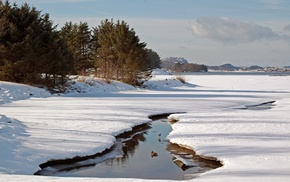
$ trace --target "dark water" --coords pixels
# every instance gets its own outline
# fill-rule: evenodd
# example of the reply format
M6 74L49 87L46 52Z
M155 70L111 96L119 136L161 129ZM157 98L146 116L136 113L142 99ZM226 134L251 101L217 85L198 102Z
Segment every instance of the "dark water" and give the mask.
M58 172L53 175L57 176L78 177L90 177L113 178L131 178L154 179L161 179L182 180L195 178L198 174L221 166L220 162L202 159L195 155L194 151L179 147L178 145L172 144L166 141L166 137L172 130L171 126L167 123L167 120L160 120L152 122L149 127L148 125L136 134L131 137L133 138L124 142L125 138L119 138L119 145L123 155L120 155L116 158L109 158L98 164L88 165L77 170L75 169L71 171L62 172ZM178 161L172 161L176 158L181 158L181 160L186 161L187 165ZM151 156L151 150L159 154L155 157ZM157 137L160 132L161 138Z

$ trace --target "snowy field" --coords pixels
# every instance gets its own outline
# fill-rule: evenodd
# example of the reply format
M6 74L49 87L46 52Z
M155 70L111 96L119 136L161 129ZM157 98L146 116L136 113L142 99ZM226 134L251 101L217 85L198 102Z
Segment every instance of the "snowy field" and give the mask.
M153 78L147 83L148 89L137 89L131 86L116 82L109 85L97 79L89 78L76 83L67 94L59 95L51 95L42 89L4 82L0 82L0 181L121 181L150 181L142 179L61 178L57 177L33 176L32 174L40 169L38 165L50 159L55 159L94 154L112 146L115 140L114 136L130 129L134 126L149 121L148 116L155 114L174 112L187 112L183 114L174 114L169 117L180 120L172 125L173 129L168 138L171 142L181 144L194 149L200 155L217 158L223 162L223 167L202 174L193 181L290 181L290 76L218 75L188 75L184 76L187 83L183 84L176 80L176 76L166 74L161 71L155 71ZM276 101L275 103L256 107L252 106L269 101Z

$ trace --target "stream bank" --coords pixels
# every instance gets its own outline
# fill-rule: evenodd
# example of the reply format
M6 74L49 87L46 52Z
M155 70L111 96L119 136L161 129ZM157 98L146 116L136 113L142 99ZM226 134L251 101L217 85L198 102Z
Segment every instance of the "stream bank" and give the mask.
M194 151L169 142L166 138L172 130L171 125L167 118L168 114L161 115L150 116L150 119L155 120L150 123L144 124L134 127L131 131L121 134L116 137L117 141L113 147L101 153L97 154L90 159L87 155L85 158L77 157L73 159L68 159L69 163L65 163L66 160L60 160L54 164L52 161L42 165L43 169L37 172L38 175L46 175L72 177L90 177L113 178L131 178L154 179L160 179L183 180L192 179L198 176L199 174L222 166L221 162L214 159L206 159L196 155ZM79 161L73 162L76 158ZM157 155L152 155L153 151Z

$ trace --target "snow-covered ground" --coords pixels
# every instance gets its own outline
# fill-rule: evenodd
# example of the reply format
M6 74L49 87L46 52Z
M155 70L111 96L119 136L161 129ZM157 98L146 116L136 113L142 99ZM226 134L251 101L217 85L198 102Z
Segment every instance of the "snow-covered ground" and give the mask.
M205 173L191 181L290 181L290 76L218 75L188 75L184 76L187 83L183 84L177 80L175 76L156 70L151 80L146 85L151 89L139 89L117 82L108 85L100 80L92 78L82 79L71 88L70 92L62 95L51 95L42 89L0 81L0 181L90 181L148 181L143 179L111 179L89 178L67 178L36 176L30 175L39 170L38 165L50 159L55 159L92 154L102 151L112 145L115 140L114 136L124 131L129 130L134 126L149 121L148 115L172 112L187 112L183 114L174 114L169 117L179 119L177 123L173 124L173 130L168 137L169 141L193 148L199 154L204 156L215 157L223 162L223 167ZM268 101L277 101L273 104L259 109L245 106L257 104Z

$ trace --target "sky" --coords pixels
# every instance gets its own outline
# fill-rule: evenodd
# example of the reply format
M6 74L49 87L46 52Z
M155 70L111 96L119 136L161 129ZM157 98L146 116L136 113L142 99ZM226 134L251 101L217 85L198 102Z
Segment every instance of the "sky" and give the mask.
M221 65L226 63L230 63L236 66L249 66L253 65L266 66L290 66L290 0L241 0L237 1L231 0L25 0L10 0L19 4L26 2L40 10L44 13L48 13L52 21L60 27L66 22L71 21L75 23L83 22L87 22L91 28L99 25L101 21L106 19L123 20L129 24L129 26L135 30L141 41L146 43L148 48L152 49L159 54L161 58L172 57L183 57L192 63L211 65Z

